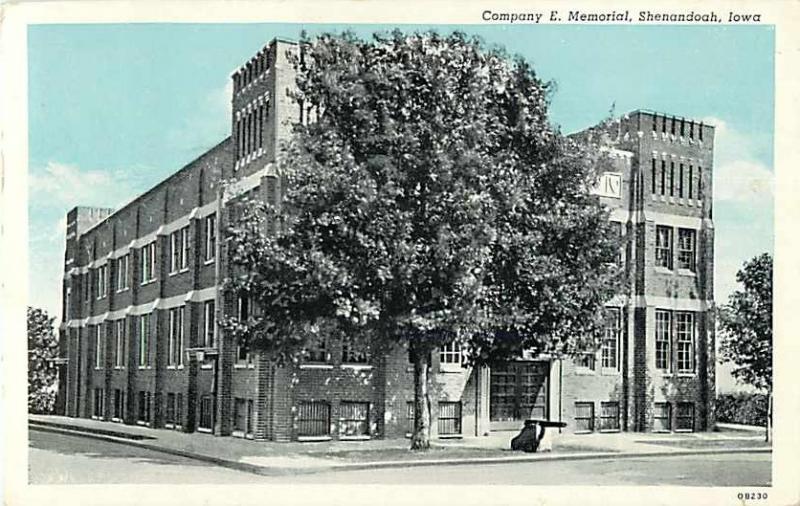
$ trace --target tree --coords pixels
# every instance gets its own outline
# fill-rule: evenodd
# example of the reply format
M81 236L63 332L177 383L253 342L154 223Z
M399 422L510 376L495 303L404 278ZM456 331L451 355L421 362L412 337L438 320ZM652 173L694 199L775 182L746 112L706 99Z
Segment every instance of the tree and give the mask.
M312 341L325 332L349 336L380 352L398 344L408 348L414 367L415 419L412 449L429 447L428 367L433 349L456 340L463 345L472 364L489 362L520 354L523 348L552 353L577 353L594 344L602 319L602 304L619 289L618 240L597 197L589 194L604 163L598 150L580 146L559 134L547 121L549 85L541 81L527 62L458 32L445 37L432 33L406 35L397 31L364 41L349 33L303 39L297 60L297 101L304 114L278 161L283 199L243 205L241 220L229 230L230 259L236 273L226 283L228 291L254 300L261 317L228 319L224 327L280 361L297 360Z
M742 289L734 291L729 297L727 304L721 307L718 313L719 328L721 333L720 351L723 360L734 363L733 376L739 380L767 393L770 407L767 419L767 438L769 438L771 417L772 369L772 287L773 261L771 255L764 253L746 262L736 275L737 282L742 285Z
M54 407L57 387L57 372L52 360L58 356L58 341L53 329L54 318L50 317L46 311L36 308L28 307L27 312L28 352L28 410L33 413L52 413Z

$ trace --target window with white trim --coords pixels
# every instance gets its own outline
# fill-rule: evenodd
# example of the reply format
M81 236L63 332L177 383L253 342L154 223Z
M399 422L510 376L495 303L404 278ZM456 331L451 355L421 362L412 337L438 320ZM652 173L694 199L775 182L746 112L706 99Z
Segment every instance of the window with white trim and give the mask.
M678 231L678 268L693 271L695 270L696 246L696 231L692 229L688 229L680 228Z
M96 284L98 288L97 293L97 299L102 299L107 296L108 284L108 265L106 264L101 266L96 269L96 274L97 280Z
M354 339L346 337L342 341L342 363L347 364L364 364L368 363L369 358L367 350L365 346Z
M215 301L211 300L204 303L204 322L203 345L205 347L210 348L215 346L215 328L216 324L215 311Z
M672 270L673 262L672 228L667 226L662 226L660 225L656 227L656 239L655 254L656 266Z
M671 316L669 311L661 310L656 310L655 315L655 362L656 368L665 372L671 371Z
M125 318L114 322L115 345L114 350L114 364L116 368L123 368L126 363L126 357Z
M462 364L463 359L461 343L458 341L454 341L444 345L440 349L439 354L440 364L458 366Z
M216 212L206 217L205 222L205 254L204 256L206 261L210 261L214 260L216 251Z
M461 420L461 402L443 401L438 402L438 418L437 425L439 436L458 435L462 434Z
M671 405L667 402L654 402L653 427L654 432L667 432L671 431L672 424L671 423Z
M678 431L690 432L694 430L694 413L695 407L693 403L689 402L678 402L676 407L675 430Z
M104 367L103 358L103 344L104 340L101 335L101 325L93 325L94 333L94 339L95 361L95 369L100 369Z
M190 247L191 243L190 238L190 229L188 225L180 230L181 243L182 249L181 248L180 269L184 270L188 269L189 264L190 252Z
M184 328L184 306L170 309L169 314L169 329L168 352L168 366L183 366Z
M594 402L575 402L575 433L588 433L594 431Z
M181 251L180 240L180 231L174 231L170 236L170 274L178 273L177 272L179 268Z
M126 254L116 260L116 288L118 292L126 290L129 288L129 254Z
M608 432L620 430L620 419L619 402L613 401L601 402L600 425L600 431L606 431Z
M156 241L153 241L141 248L140 253L141 281L142 285L156 279Z
M618 369L619 363L618 357L619 353L619 346L621 331L621 317L619 308L606 308L604 335L601 345L601 367L605 369Z
M694 356L695 336L694 314L690 312L675 312L676 339L677 371L680 373L690 373L694 372L695 364Z
M139 367L145 367L151 365L150 358L150 326L151 314L144 314L139 317Z

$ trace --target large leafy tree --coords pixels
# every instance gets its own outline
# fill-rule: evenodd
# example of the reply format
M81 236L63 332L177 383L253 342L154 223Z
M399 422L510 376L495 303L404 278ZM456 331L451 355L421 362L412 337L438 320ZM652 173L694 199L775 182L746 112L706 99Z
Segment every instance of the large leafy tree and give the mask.
M282 200L244 206L243 217L229 232L231 259L236 273L227 284L229 291L250 297L261 311L258 318L227 320L226 328L280 360L296 360L320 333L342 334L368 342L375 352L400 344L407 347L414 365L415 421L412 449L429 447L428 366L433 349L456 340L462 343L472 363L488 362L517 355L524 349L553 353L575 353L592 346L602 321L602 305L618 288L619 270L615 265L619 244L598 198L590 194L605 160L594 150L566 139L547 122L549 85L539 80L528 62L458 32L448 36L394 32L363 41L349 33L304 39L297 58L297 100L304 112L279 160Z
M57 387L56 383L57 377L56 369L52 361L58 354L58 341L53 329L54 318L50 317L46 311L37 308L27 307L28 358L28 410L33 413L51 413L54 407Z
M742 288L730 294L727 304L721 307L718 313L719 326L722 337L720 349L722 359L735 365L732 374L739 380L769 393L772 388L772 285L773 263L770 254L764 253L744 263L743 267L737 273L736 278Z

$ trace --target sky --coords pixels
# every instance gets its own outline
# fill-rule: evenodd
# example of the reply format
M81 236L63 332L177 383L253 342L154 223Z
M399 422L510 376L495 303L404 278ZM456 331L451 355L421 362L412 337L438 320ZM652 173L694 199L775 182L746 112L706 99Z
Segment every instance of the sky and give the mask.
M396 28L386 25L222 24L97 24L89 25L31 25L28 32L29 134L29 226L30 304L59 317L66 212L76 205L118 207L159 182L229 135L230 73L276 36L297 40L302 29L311 34L348 28L365 37L374 32ZM699 119L716 126L714 171L715 299L720 305L736 287L735 274L745 260L773 249L773 190L774 30L772 26L584 25L442 25L399 27L404 30L432 28L443 34L457 29L481 37L529 60L541 79L556 82L549 118L567 134L598 123L612 110L619 115L639 108Z

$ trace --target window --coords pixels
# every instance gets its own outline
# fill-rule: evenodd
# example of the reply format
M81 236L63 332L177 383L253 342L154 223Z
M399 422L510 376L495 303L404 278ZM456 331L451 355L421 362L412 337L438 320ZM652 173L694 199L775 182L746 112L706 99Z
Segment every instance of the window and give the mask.
M594 431L594 402L575 402L575 419L576 433L586 433Z
M340 436L370 436L369 417L369 402L358 402L342 401L340 404L340 409L339 430Z
M253 401L241 398L234 398L234 424L233 429L238 435L247 437L252 436L253 428L252 418L253 418Z
M671 360L670 354L671 346L671 326L670 311L656 310L655 317L655 356L656 368L666 372L671 370L670 364Z
M661 160L661 174L660 189L660 193L661 195L665 195L666 176L666 164L665 160Z
M360 343L351 338L345 337L342 342L342 363L347 364L364 364L368 363L368 354L362 343Z
M654 196L657 193L656 188L657 171L656 164L657 163L655 158L654 157L651 161L651 192Z
M676 431L683 431L690 432L694 430L694 404L686 402L677 402L676 419Z
M702 169L699 165L697 168L697 199L703 200L703 188L702 173Z
M214 260L216 251L216 214L212 214L205 218L205 258L206 262Z
M204 303L204 323L203 346L208 348L215 347L215 327L216 323L215 316L215 301L208 301Z
M170 428L182 428L183 412L183 393L168 393L167 398L165 418L165 425Z
M675 312L676 325L677 363L677 369L679 373L689 373L694 372L694 314L690 312Z
M678 231L678 267L681 269L685 269L691 271L695 271L695 257L696 231L692 229L686 229L680 228Z
M87 273L82 276L83 289L84 295L84 301L89 302L91 294L91 278L89 273Z
M688 198L693 198L693 166L689 165L688 186Z
M190 230L188 225L180 230L181 238L182 251L180 261L180 269L184 270L188 269L190 252L190 236L189 234Z
M306 362L326 363L329 359L329 355L327 349L327 339L323 336L317 336L310 344L310 346L307 351L307 355Z
M114 364L116 368L123 368L127 362L126 357L125 321L125 319L114 321L115 333Z
M142 247L140 253L141 257L141 283L144 284L154 280L156 277L156 242L154 241Z
M168 366L183 366L184 328L184 306L176 308L170 309L168 352Z
M685 134L685 118L681 118L680 123L680 135L682 138Z
M170 273L176 273L178 270L180 262L181 247L180 246L180 231L175 231L170 236L170 253L171 251L170 260Z
M670 165L670 174L669 181L670 179L669 193L670 197L674 197L675 183L675 164L671 160Z
M115 389L113 395L113 413L112 418L116 420L122 420L124 417L124 391L119 389Z
M152 396L151 392L145 391L139 391L137 401L137 421L144 423L150 423L152 419L151 416L151 406Z
M621 331L620 316L620 310L617 308L606 308L604 336L601 346L601 367L607 369L618 369L618 357L619 343Z
M107 296L108 270L108 266L107 264L97 268L96 271L97 280L96 285L98 287L97 294L97 299L101 299Z
M665 226L656 226L656 245L655 249L656 259L656 266L666 268L672 270L672 264L673 251L672 246L672 228Z
M462 352L461 343L457 341L441 346L439 354L440 364L450 364L460 366L462 362Z
M143 367L151 365L150 358L150 324L151 314L146 314L139 317L139 366Z
M582 369L588 371L594 371L596 366L595 362L596 362L594 353L583 353L575 358L575 363L577 368Z
M100 329L100 325L96 325L94 328L95 359L95 369L100 369L104 367L103 360L103 341Z
M684 164L680 162L679 167L679 177L678 194L679 198L683 198L684 196Z
M94 388L93 407L93 417L98 418L104 418L105 406L105 394L103 388Z
M658 432L667 432L671 431L671 405L667 402L658 402L654 404L654 414L653 431Z
M131 256L127 254L117 259L116 264L116 285L117 291L123 291L129 288L129 256Z
M298 404L296 427L298 437L311 437L328 436L330 429L330 404L324 401L303 401Z
M169 427L173 427L175 423L176 415L176 395L173 393L167 393L167 401L165 417L164 423Z
M600 431L620 431L619 408L619 402L601 402L600 427Z
M200 413L198 425L198 429L212 431L214 424L214 399L212 395L203 395L200 400Z
M443 436L452 435L461 435L461 402L450 402L440 401L438 405L439 412L438 421L438 433Z

